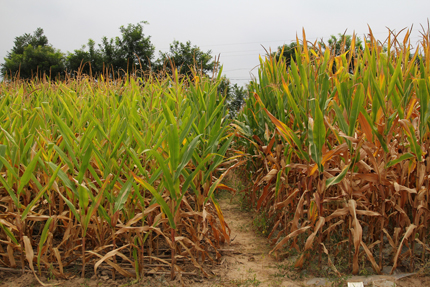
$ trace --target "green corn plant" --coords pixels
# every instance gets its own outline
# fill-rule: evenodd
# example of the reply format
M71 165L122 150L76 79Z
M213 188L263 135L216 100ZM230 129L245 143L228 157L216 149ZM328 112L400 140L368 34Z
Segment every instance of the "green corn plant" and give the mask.
M226 120L227 113L225 105L225 98L220 97L217 93L217 85L211 86L206 82L195 81L191 88L191 92L190 96L193 104L193 109L197 110L199 114L199 121L193 124L193 129L196 134L201 134L202 144L198 152L193 157L194 165L199 165L200 161L215 153L213 160L207 162L201 172L200 180L193 189L196 195L199 209L210 200L215 206L221 225L221 231L228 242L229 240L228 230L218 203L214 197L214 192L227 172L224 172L218 179L218 183L212 180L220 165L224 160L229 161L225 157L233 139L232 134L229 128L226 124ZM221 70L218 75L218 81L220 80Z
M222 179L234 168L228 166L226 157L233 139L233 132L226 117L225 99L216 93L222 72L212 79L199 74L187 79L176 72L170 75L118 78L101 77L96 80L83 75L57 83L43 79L26 82L15 80L0 83L0 195L3 200L1 232L7 240L0 244L7 250L6 267L16 268L16 258L20 259L22 268L28 263L32 269L32 250L37 249L37 265L39 270L47 266L47 259L58 261L51 270L55 275L66 279L65 267L82 267L82 277L87 267L94 266L95 272L101 264L112 267L112 275L141 278L145 272L144 265L157 259L164 269L171 269L174 275L177 263L174 256L179 252L206 276L205 266L196 259L199 255L204 263L214 248L216 256L221 256L216 250L222 242L229 241L228 225L214 196L217 189L223 186ZM160 260L160 249L166 244L172 249L172 261ZM127 263L136 271L136 275L130 272ZM117 263L118 256L124 260ZM238 165L237 156L233 161Z
M170 110L167 105L164 105L166 119L169 124L168 132L166 136L166 140L168 144L167 156L167 160L155 150L148 151L157 161L163 173L162 178L164 183L159 187L167 189L171 201L167 203L157 190L152 187L149 183L135 176L135 180L150 191L162 207L163 211L167 215L171 229L172 255L172 280L175 275L175 256L176 244L175 239L177 220L177 212L184 196L193 178L200 170L204 165L213 155L208 155L195 169L192 174L185 174L186 178L182 186L180 184L180 176L183 176L184 169L190 161L197 145L199 141L200 135L197 136L190 141L186 137L195 118L192 115L185 124L184 130L178 130L177 125ZM185 139L186 143L181 145Z
M50 217L46 222L44 228L42 232L41 237L39 244L37 260L37 264L39 272L39 275L41 275L40 262L43 251L43 246L45 243L48 236L49 227L50 227L52 221L52 217Z

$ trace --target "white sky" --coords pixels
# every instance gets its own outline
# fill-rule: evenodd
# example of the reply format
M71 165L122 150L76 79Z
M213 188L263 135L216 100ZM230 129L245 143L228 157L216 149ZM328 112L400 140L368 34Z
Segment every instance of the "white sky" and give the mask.
M275 51L278 46L295 40L296 33L301 37L302 28L305 28L307 39L313 41L321 38L328 39L330 35L341 33L348 29L347 35L356 32L360 37L368 32L368 24L378 39L384 40L388 34L386 27L398 31L414 24L412 39L414 44L419 38L420 24L427 27L427 20L430 15L430 1L368 0L355 1L345 0L298 0L294 1L268 0L264 1L246 0L181 0L120 0L0 0L0 63L12 47L15 37L27 33L32 33L38 27L42 27L51 45L65 53L79 48L91 38L98 44L103 36L110 38L120 35L119 27L131 23L135 24L141 21L149 21L144 30L145 35L150 35L156 50L155 57L159 57L159 50L167 51L174 39L184 43L188 40L205 51L212 50L212 55L221 55L220 60L224 67L224 73L236 83L245 84L250 78L250 72L257 76L257 69L251 70L259 64L258 54L265 55L262 45Z

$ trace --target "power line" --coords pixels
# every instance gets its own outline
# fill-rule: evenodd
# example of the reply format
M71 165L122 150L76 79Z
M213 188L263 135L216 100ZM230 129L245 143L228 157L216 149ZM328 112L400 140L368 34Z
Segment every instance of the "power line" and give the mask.
M242 70L251 70L255 68L255 67L251 68L241 68L229 70L222 71L225 72L237 71Z
M230 51L226 51L216 52L221 54L226 53L234 53L249 52L258 52L262 50L260 49L258 50L244 50Z
M212 44L198 46L201 47L210 47L225 46L238 45L253 44L257 44L273 42L282 42L285 40L274 40L270 41L264 41L248 42L230 43L218 44L210 45ZM167 50L171 48L169 48L164 48L160 50Z
M253 55L254 56L258 54L255 53L250 53L246 54L241 54L227 55L223 56L221 53L221 58L232 57L247 56Z
M234 43L219 44L213 45L205 45L201 47L207 47L212 46L210 47L221 46L234 45L251 44L258 44L272 42L281 42L285 40L274 40L270 41L264 41L250 42Z

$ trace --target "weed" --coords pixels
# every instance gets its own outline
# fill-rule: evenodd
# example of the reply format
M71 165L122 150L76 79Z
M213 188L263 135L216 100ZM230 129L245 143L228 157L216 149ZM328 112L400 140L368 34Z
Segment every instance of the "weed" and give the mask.
M347 285L347 280L351 277L350 276L346 276L336 277L338 276L328 278L329 282L331 283L330 286L333 287L342 287Z
M52 264L50 264L48 268L48 280L56 280L56 278L53 272L54 268Z
M363 265L363 268L359 271L359 275L367 277L375 274L374 273L373 271L366 268L365 269Z
M429 261L425 263L420 269L417 273L420 275L425 276L430 276L430 261Z
M253 221L253 225L255 228L258 234L263 235L267 233L268 226L267 221L267 215L264 213L259 213L254 217Z
M267 236L270 229L271 229L271 225L268 219L267 213L258 213L255 217L253 221L253 224L258 234L259 234L263 236Z
M256 274L254 274L253 278L241 279L237 279L232 281L231 283L236 286L258 286L263 282L259 281L256 277Z
M215 193L215 198L218 200L224 199L228 199L232 196L230 192L225 190L217 190Z
M300 280L307 275L303 272L298 272L296 268L294 266L293 262L286 262L284 263L275 263L275 267L277 270L273 276L275 277L279 277L284 278L286 277L292 280Z
M130 281L122 285L120 285L120 287L124 287L129 286L135 284L139 282L139 280L133 279L135 280L130 280Z

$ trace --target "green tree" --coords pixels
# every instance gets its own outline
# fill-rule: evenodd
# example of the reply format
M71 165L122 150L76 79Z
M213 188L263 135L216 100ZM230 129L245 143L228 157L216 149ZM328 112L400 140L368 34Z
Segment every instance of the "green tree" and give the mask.
M156 70L164 69L171 73L171 66L176 67L179 73L184 75L191 76L193 68L198 73L206 74L210 71L212 71L215 65L215 61L212 61L211 50L204 52L197 45L192 46L191 42L182 43L176 40L170 45L169 52L164 53L160 51L160 57L157 61L156 66Z
M226 101L227 107L229 111L229 118L235 118L238 112L244 103L247 96L248 92L244 87L238 86L238 84L232 84L229 79L224 76L221 79L220 83L218 87L218 93L222 95L222 96L226 96Z
M69 52L66 61L67 70L72 73L80 70L82 73L90 75L95 76L99 75L103 73L103 56L99 49L95 49L95 42L91 39L89 39L87 46L83 45L81 49L74 50L73 54ZM88 47L88 50L85 49Z
M228 104L229 113L230 117L235 118L237 114L244 104L246 99L248 95L248 91L245 87L239 86L235 82L235 84L231 86L231 95Z
M42 28L37 28L33 35L27 33L21 36L15 37L14 46L4 59L6 61L1 64L0 73L6 77L12 77L19 74L20 78L28 79L33 77L47 75L45 76L55 77L59 75L64 75L65 67L64 55L61 51L54 48L48 44L48 40L44 33Z
M103 37L100 47L100 52L106 67L108 67L116 72L121 70L122 72L133 73L139 70L147 71L151 65L152 60L154 57L155 48L150 40L150 36L145 36L143 32L143 24L147 24L147 22L141 22L135 25L129 23L127 27L122 26L120 27L121 37L111 38Z
M28 45L32 45L34 47L42 46L47 46L48 44L48 40L44 33L43 29L39 27L33 33L33 35L26 33L24 35L16 37L14 42L14 46L10 52L8 52L7 57L10 57L12 53L19 54L23 54L24 52L24 48L28 46Z

